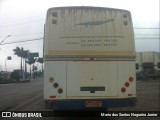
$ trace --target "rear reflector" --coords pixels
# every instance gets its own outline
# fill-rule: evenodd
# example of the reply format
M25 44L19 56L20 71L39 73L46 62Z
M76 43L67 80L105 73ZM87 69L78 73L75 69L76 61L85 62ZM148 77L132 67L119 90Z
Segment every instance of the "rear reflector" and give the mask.
M49 82L53 82L54 80L53 76L52 78L51 76L49 79Z
M133 77L129 77L129 81L132 82L133 82L134 78Z
M50 98L54 99L55 98L57 97L55 96L50 96Z
M59 88L58 91L59 94L62 94L63 93L63 89L61 88Z
M124 93L126 90L126 88L122 87L121 89L121 93L122 91Z
M129 87L129 82L126 82L125 85L127 87Z
M55 88L57 88L59 86L58 83L54 83L53 86Z

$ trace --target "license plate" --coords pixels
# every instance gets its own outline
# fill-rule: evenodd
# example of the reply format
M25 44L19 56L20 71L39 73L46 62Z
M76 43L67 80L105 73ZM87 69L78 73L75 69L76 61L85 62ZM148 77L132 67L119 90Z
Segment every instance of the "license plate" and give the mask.
M86 101L85 103L85 107L101 107L102 106L102 102L100 101Z

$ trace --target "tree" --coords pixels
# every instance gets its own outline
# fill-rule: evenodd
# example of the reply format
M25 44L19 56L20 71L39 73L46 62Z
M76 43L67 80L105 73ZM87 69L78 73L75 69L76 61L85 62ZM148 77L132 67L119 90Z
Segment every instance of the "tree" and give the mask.
M41 59L40 56L37 60L37 62L39 62L42 66L42 74L43 72L43 65L44 61L42 57Z
M13 49L15 55L16 55L21 58L20 69L21 71L20 78L22 78L22 58L24 49L21 47L22 48L16 47L16 49Z
M26 62L27 58L29 58L30 51L28 50L24 50L23 52L22 59L23 57L25 64L24 62L25 66L25 79L27 76L27 66Z
M23 50L25 49L21 47L20 49L20 47L16 47L16 49L13 49L15 55L16 55L21 58L20 68L21 72L20 77L21 79L24 78L24 73L25 73L25 77L26 79L27 68L26 64L26 60L29 56L30 52L29 50ZM25 64L26 65L24 65L24 64ZM24 67L25 66L25 69ZM24 69L26 70L23 70ZM26 72L24 72L24 71L25 71Z
M34 79L37 78L38 73L37 75L38 72L36 71L38 70L37 66L34 66L33 64L32 69L33 73L33 77Z
M31 65L35 63L36 59L33 57L28 57L26 61L26 64L27 62L30 66L30 78L31 76Z

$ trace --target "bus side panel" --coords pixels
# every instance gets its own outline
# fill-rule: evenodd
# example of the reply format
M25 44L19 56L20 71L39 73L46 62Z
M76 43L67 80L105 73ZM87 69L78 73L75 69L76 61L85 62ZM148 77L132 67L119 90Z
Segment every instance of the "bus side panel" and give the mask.
M119 61L118 64L118 84L119 98L135 97L136 97L136 84L135 69L135 62L133 61ZM123 92L120 90L125 89L125 92ZM132 76L133 80L133 81L130 79Z
M52 99L62 99L66 98L66 62L62 61L45 61L45 68L48 68L43 70L45 70L44 73L44 96L45 100ZM59 93L58 92L59 89L61 89L64 91L61 94ZM51 96L53 97L50 97Z

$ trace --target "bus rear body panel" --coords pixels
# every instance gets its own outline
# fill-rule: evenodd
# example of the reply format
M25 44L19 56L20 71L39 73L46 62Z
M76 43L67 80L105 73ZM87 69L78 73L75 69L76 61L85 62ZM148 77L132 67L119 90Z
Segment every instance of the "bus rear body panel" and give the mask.
M135 82L136 84L134 70L135 65L134 61L90 61L92 62L86 61L46 61L45 66L48 68L44 77L45 79L44 90L45 94L45 100L49 101L50 106L55 110L75 109L100 108L129 106L135 104L136 90ZM62 89L63 93L59 93L59 89ZM52 77L55 81L49 81ZM124 87L125 91L121 91ZM131 77L134 80L130 80ZM55 86L56 83L59 86ZM86 105L87 103L92 105Z
M56 110L81 109L89 109L87 108L95 109L99 108L104 109L110 107L114 107L127 106L134 105L136 96L135 64L135 55L134 38L132 21L130 12L125 10L113 9L109 8L91 7L59 7L57 8L50 8L47 12L47 17L45 27L44 54L44 97L45 101L49 104L49 108Z

